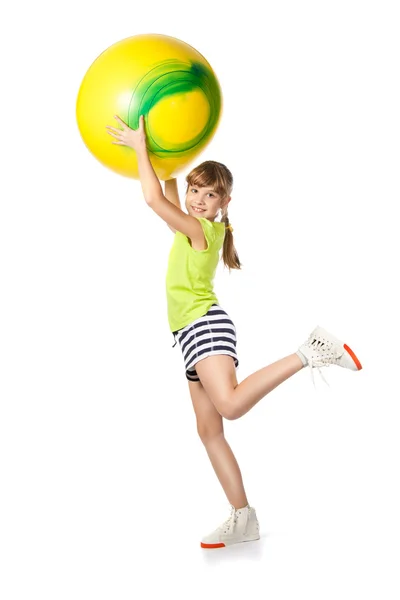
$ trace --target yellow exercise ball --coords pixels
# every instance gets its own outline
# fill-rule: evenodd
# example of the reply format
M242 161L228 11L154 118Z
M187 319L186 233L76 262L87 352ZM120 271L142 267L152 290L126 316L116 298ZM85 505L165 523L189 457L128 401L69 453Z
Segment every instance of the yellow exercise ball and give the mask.
M92 64L83 78L77 98L76 115L79 130L83 140L89 150L103 165L124 176L138 178L136 154L131 148L112 144L112 139L105 129L107 125L116 126L114 115L118 116L133 129L137 129L140 115L144 115L148 149L151 162L159 178L166 179L173 177L196 157L212 139L218 125L222 108L222 95L220 85L210 65L202 55L187 43L172 37L159 34L143 34L124 39L106 49Z

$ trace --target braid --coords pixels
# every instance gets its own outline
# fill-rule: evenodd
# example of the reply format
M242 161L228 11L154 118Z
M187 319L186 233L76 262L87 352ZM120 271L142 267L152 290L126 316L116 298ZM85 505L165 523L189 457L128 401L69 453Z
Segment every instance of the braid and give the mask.
M232 232L232 228L231 228L228 214L228 210L226 206L225 210L224 208L222 214L221 218L221 222L225 223L226 233L229 231L231 234ZM230 229L229 227L230 225Z
M228 213L227 209L222 213L221 222L223 222L227 227L230 224L229 219Z
M234 246L233 237L233 230L229 220L228 211L225 207L222 212L221 222L225 224L225 236L223 246L223 253L222 257L225 265L230 269L241 269L241 264L238 255Z

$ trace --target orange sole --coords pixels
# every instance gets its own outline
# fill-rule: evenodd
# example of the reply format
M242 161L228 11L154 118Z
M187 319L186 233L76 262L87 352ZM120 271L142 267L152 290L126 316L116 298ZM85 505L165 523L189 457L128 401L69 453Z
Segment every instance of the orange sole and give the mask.
M360 370L362 369L362 365L356 355L347 344L343 344L345 349L350 355L356 365L358 370Z
M208 549L217 548L225 547L225 543L211 544L202 543L201 541L201 547L204 548Z

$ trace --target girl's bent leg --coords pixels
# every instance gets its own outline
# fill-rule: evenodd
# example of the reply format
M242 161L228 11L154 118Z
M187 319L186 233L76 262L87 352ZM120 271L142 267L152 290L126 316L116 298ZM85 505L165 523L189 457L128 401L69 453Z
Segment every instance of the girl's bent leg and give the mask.
M245 507L248 503L239 466L231 449L224 436L223 424L222 417L208 397L201 383L189 381L189 387L197 422L197 430L201 440L204 445L212 465L230 504L236 508Z
M303 364L298 355L294 353L267 366L250 375L239 384L237 383L235 367L232 357L225 355L210 356L196 363L196 370L207 395L219 413L226 419L237 419L246 413L265 396L279 385L298 372L303 369Z

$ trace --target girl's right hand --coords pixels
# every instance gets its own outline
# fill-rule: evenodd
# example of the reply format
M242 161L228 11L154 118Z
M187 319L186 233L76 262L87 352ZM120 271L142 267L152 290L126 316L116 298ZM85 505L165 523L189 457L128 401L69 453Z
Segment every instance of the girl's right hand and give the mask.
M114 117L122 128L115 128L110 126L106 126L108 133L117 140L112 142L113 144L127 146L132 148L137 152L143 149L146 149L146 136L144 128L144 118L142 114L139 119L139 126L137 130L132 129L117 116Z

